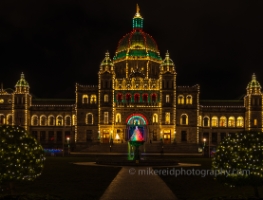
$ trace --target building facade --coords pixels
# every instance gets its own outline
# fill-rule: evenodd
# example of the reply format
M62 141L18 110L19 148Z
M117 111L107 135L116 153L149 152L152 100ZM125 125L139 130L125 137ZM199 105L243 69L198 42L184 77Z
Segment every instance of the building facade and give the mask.
M1 88L0 95L0 124L19 125L25 128L42 143L53 148L67 142L78 145L83 145L97 143L127 143L136 127L140 129L146 143L183 144L201 144L205 140L215 145L227 135L237 131L250 130L263 131L263 100L260 85L253 73L251 82L247 85L247 93L243 100L203 100L199 99L200 85L188 86L176 86L176 67L167 51L164 60L160 55L157 44L153 38L143 30L143 20L138 7L133 20L133 30L122 37L118 43L117 49L112 59L107 51L105 57L98 68L98 85L86 85L76 84L76 99L34 99L30 94L30 87L23 73L15 86L15 90Z

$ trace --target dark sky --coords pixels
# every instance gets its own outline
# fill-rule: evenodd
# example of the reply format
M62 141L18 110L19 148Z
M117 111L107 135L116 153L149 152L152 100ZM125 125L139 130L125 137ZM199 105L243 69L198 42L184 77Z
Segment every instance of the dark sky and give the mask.
M50 98L74 97L74 87L76 82L83 84L97 84L97 74L100 63L104 57L106 51L110 50L111 58L114 54L119 40L124 35L132 30L132 19L135 13L135 4L139 3L141 15L144 19L144 30L155 38L163 58L167 49L176 65L177 77L177 85L188 85L201 84L201 98L206 99L237 99L245 95L247 83L251 80L252 73L256 73L258 79L263 85L263 0L246 1L238 0L225 1L219 0L164 0L160 1L140 0L135 1L113 0L109 1L93 0L26 0L0 0L0 45L1 49L0 60L0 81L4 83L4 88L13 88L23 70L31 88L31 93L37 97Z

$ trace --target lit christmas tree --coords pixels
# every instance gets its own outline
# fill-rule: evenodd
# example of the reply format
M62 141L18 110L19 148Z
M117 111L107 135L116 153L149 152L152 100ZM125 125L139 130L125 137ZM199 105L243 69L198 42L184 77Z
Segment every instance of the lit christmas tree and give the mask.
M0 127L0 183L7 182L12 183L16 181L31 181L35 180L39 176L40 176L44 166L44 159L45 161L44 152L42 147L37 141L37 140L30 135L28 133L25 129L17 126L9 126L5 125Z
M232 187L235 186L242 186L249 185L254 187L256 197L260 196L259 195L258 190L258 186L263 185L263 132L242 132L233 134L227 137L218 145L215 156L213 159L213 169L217 171L218 174L215 179Z

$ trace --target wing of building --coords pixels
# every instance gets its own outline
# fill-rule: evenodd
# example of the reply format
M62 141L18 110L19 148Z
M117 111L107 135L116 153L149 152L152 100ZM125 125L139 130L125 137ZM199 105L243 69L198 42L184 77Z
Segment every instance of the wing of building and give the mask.
M138 9L132 21L133 25L132 30L121 38L118 43L115 54L112 59L107 51L98 69L98 86L76 84L76 99L34 99L30 94L30 87L23 73L15 86L15 90L2 88L0 92L0 124L19 125L26 129L41 142L43 146L53 148L60 148L65 142L69 142L78 149L84 148L99 143L114 143L127 144L135 128L138 127L142 134L146 144L174 144L182 146L186 149L192 145L197 152L197 146L203 143L204 137L211 145L215 145L227 135L238 131L249 130L263 131L263 109L261 87L254 73L251 81L247 87L247 93L243 100L203 100L199 99L200 85L188 86L176 86L176 67L167 51L165 58L161 57L157 44L153 37L143 30L143 19Z

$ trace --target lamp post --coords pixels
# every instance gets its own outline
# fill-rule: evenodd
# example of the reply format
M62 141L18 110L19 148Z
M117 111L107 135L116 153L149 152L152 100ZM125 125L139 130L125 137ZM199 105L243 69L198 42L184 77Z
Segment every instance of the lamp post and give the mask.
M205 146L206 138L203 138L203 154L205 157Z
M68 153L69 155L70 153L70 137L65 138L67 139Z

